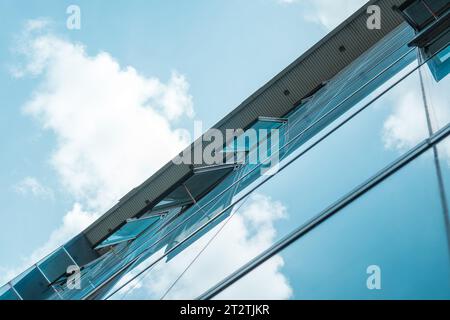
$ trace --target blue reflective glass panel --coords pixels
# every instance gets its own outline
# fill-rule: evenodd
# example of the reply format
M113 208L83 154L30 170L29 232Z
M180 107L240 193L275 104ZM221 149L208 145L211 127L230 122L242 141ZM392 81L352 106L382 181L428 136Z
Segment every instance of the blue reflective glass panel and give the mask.
M20 299L16 293L14 291L9 284L8 284L0 288L0 300L20 300Z
M440 199L433 152L430 150L315 228L218 295L217 299L237 298L248 299L423 299L450 299L450 275L449 254L444 215ZM296 207L288 208L295 214ZM260 283L261 278L265 278L265 283Z
M155 216L134 220L129 220L126 224L113 234L105 240L99 245L98 244L97 249L117 244L121 242L132 240L136 238L137 236L160 220L162 218L159 216Z
M33 267L20 276L16 279L11 282L16 290L24 300L42 300L46 299L50 297L55 293L48 281L38 268Z
M40 269L51 282L53 282L66 273L67 267L75 264L74 262L66 252L64 249L58 249L53 253L38 264Z
M433 76L436 81L440 81L450 73L450 45L449 45L429 61L428 64Z

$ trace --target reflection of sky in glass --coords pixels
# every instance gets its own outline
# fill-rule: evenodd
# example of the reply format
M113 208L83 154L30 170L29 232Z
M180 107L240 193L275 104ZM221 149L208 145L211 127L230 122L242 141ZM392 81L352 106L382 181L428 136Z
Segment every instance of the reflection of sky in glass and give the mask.
M431 151L425 154L374 189L369 192L286 249L281 254L285 262L282 272L286 275L293 290L293 299L391 299L450 298L450 276L449 259L442 213ZM367 275L366 270L369 265L378 265L381 269L381 282L382 290L368 290L366 286ZM295 208L289 207L290 217L298 212Z

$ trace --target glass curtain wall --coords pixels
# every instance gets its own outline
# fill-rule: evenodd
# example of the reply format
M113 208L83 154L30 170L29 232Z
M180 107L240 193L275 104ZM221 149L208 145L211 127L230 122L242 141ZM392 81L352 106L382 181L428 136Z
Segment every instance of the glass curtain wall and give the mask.
M157 299L192 299L197 297L246 299L331 298L446 298L450 297L448 207L450 168L448 139L430 148L387 179L375 185L370 191L359 194L358 189L376 181L381 173L434 136L446 131L450 116L448 75L437 81L431 59L423 60L416 49L408 46L415 32L405 23L399 27L327 83L316 93L301 103L280 121L261 119L248 129L267 130L267 135L257 136L257 144L240 143L224 148L225 152L242 152L246 161L238 164L211 190L199 199L187 198L188 202L165 207L163 214L130 221L99 246L101 257L81 267L81 290L69 290L66 285L69 275L62 270L54 270L51 259L58 259L62 268L73 262L71 256L62 248L0 289L0 299L122 299L142 297ZM324 223L316 225L297 241L272 255L267 261L258 259L284 241L286 235L309 223L334 206L338 208ZM369 290L367 284L369 268L380 268L383 290ZM228 277L238 272L255 258L253 271L230 282ZM341 202L350 196L352 203L339 208ZM260 150L268 144L273 148L261 156ZM27 283L41 284L31 288ZM447 56L439 52L439 60Z

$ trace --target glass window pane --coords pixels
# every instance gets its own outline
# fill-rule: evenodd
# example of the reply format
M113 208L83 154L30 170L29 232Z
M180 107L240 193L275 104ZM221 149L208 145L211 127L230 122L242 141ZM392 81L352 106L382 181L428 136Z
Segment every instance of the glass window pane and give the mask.
M436 15L440 15L442 13L447 9L450 7L450 2L447 0L423 0L427 5Z
M286 123L285 119L268 118L260 117L258 121L247 130L247 132L237 137L224 148L222 152L249 152L265 139L270 136L271 130L278 129L282 127ZM265 131L268 133L263 136L261 135L261 131ZM254 135L248 134L249 130L254 133Z
M417 1L411 5L406 9L405 8L405 13L421 28L425 26L430 20L431 22L433 18L432 14L424 4L420 1Z
M40 269L45 275L50 282L53 282L66 273L67 267L74 264L73 260L68 255L64 249L58 249L53 253L42 261L38 265Z
M54 294L54 290L49 284L47 280L38 268L33 267L20 276L16 279L11 282L16 290L24 300L28 300L45 299L50 297Z
M436 55L429 60L427 64L428 64L429 70L424 70L424 73L428 74L427 73L431 72L431 75L434 82L439 82L447 76L450 72L450 44L443 49L436 53ZM430 55L435 53L432 52Z
M432 151L429 151L327 220L218 295L217 299L232 298L253 299L257 298L328 299L450 299L450 275L449 252ZM261 279L278 289L262 293L257 283ZM293 215L297 208L291 208ZM276 274L269 271L276 268ZM253 285L253 290L247 289Z
M13 290L9 284L7 284L0 288L0 301L3 300L21 300Z
M421 67L421 73L423 78L426 98L429 109L431 123L434 131L437 131L450 122L450 77L447 75L442 77L438 80L435 78L433 69L426 66ZM446 62L450 69L450 58ZM449 45L446 50L450 49Z
M159 216L155 216L134 220L129 220L126 224L113 234L105 240L99 245L98 244L97 249L117 244L121 242L132 240L134 239L145 230L153 225L162 218Z

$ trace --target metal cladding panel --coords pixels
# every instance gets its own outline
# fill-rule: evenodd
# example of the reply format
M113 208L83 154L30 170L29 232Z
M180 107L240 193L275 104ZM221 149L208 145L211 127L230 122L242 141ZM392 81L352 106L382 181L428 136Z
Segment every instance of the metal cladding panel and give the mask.
M400 14L393 10L393 5L399 5L405 0L372 0L365 5L285 69L247 99L213 127L223 132L227 129L245 129L257 120L259 116L276 117L282 117L294 108L298 102L321 83L332 78L403 22ZM98 244L112 232L123 224L126 219L134 217L147 207L146 201L154 202L193 171L190 165L176 165L170 162L140 186L134 189L128 194L114 207L106 213L83 232L93 245ZM367 9L368 5L378 5L381 10L381 30L368 30L367 25ZM186 149L191 149L194 144L198 143L203 144L201 138ZM289 94L284 93L288 90Z

